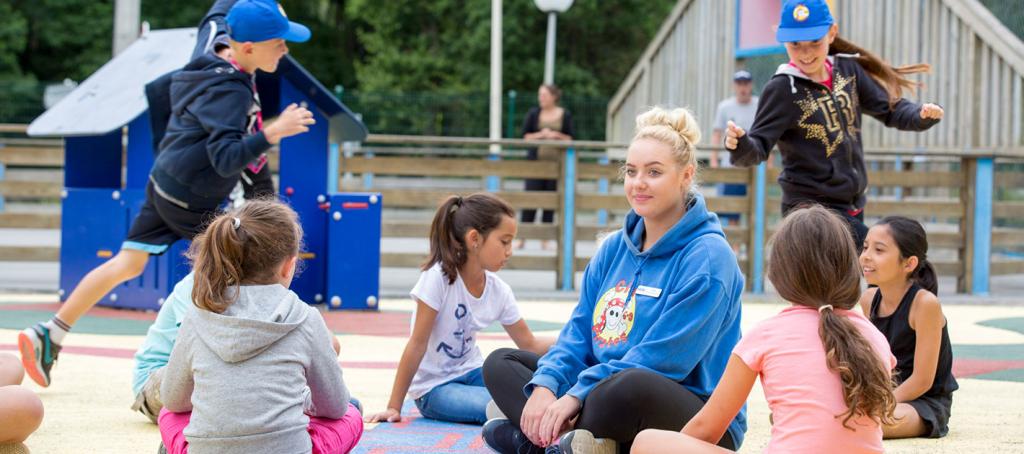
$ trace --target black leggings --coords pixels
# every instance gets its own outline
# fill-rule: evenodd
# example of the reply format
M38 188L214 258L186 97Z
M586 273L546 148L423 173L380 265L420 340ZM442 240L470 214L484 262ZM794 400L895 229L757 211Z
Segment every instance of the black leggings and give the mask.
M529 208L525 209L521 212L521 222L525 224L532 224L536 218L537 211L542 211L542 216L541 223L548 224L553 223L554 217L554 210ZM525 184L526 191L557 191L557 180L526 179Z
M642 369L627 369L600 381L585 399L575 427L588 430L599 438L609 438L618 441L626 453L637 433L647 428L678 431L702 408L705 402L682 385L654 372ZM515 426L519 427L522 411L527 401L523 388L532 378L540 357L532 352L507 348L498 350L489 355L484 364L483 373L485 384L496 404ZM725 449L736 450L731 437L727 432L719 443Z

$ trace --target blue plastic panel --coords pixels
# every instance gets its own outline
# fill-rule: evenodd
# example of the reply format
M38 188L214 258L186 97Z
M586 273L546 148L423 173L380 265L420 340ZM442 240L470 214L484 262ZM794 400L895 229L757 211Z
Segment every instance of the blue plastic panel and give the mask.
M310 109L316 121L308 132L281 140L280 149L279 191L299 215L304 231L305 254L303 271L292 284L291 288L307 303L318 303L316 295L321 295L321 302L325 286L327 255L327 235L326 231L327 213L322 206L326 202L329 192L327 175L329 151L327 122L318 109ZM291 103L313 105L313 101L285 80L280 81L280 110Z
M380 282L381 218L383 201L379 193L343 193L330 196L330 215L328 221L327 293L325 299L330 309L369 309L376 310L378 306Z
M117 189L121 187L122 131L118 129L108 134L100 136L68 137L65 141L64 186L71 188L104 188Z
M63 291L62 300L66 298L86 274L117 254L131 224L144 202L144 191L140 189L123 190L70 188L62 205L62 233L60 257L60 287ZM161 299L166 298L175 283L187 274L189 267L183 256L189 242L179 241L162 255L151 258L142 275L119 286L100 300L99 305L111 307L158 310Z
M150 172L153 166L155 153L153 149L151 128L148 109L128 124L128 135L126 165L127 169L125 187L132 189L144 189L147 185Z
M113 198L116 189L95 189L74 188L65 190L67 194L62 203L62 214L61 219L62 229L60 255L60 288L63 292L62 299L66 298L88 272L105 262L118 252L127 230L127 211L122 200Z

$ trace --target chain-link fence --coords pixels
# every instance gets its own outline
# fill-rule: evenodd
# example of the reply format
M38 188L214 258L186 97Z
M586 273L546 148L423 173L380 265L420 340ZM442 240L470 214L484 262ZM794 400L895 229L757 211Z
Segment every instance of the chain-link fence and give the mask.
M486 137L489 133L489 96L485 93L457 94L431 93L366 93L353 91L341 94L342 101L354 111L359 112L370 131L374 133L473 137ZM577 140L603 140L605 136L605 120L608 98L581 97L564 94L561 104L572 113L576 135ZM529 109L537 105L535 92L521 92L509 91L502 98L502 135L507 138L520 137L523 118Z

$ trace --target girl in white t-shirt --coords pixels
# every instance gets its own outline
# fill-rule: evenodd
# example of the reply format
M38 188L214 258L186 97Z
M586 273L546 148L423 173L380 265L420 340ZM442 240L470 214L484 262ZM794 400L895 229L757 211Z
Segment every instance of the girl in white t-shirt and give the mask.
M506 264L512 253L512 244L517 232L515 212L506 202L490 194L478 193L467 197L451 196L439 207L430 228L430 256L411 294L416 303L411 335L400 360L387 410L367 417L366 422L400 422L403 399L408 393L424 417L453 422L482 424L486 422L485 409L491 398L484 384L482 374L483 357L476 345L476 334L495 321L499 321L518 347L544 355L554 339L537 339L520 315L511 288L495 274Z

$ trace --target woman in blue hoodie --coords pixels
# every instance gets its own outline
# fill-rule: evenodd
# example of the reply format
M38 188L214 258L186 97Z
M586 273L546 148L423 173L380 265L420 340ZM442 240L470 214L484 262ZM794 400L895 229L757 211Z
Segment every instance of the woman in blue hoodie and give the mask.
M623 167L625 192L632 208L622 229L609 236L586 268L580 301L555 344L543 358L523 350L501 349L490 355L484 365L484 380L495 402L508 418L488 421L483 430L485 442L501 453L543 452L625 452L638 432L646 428L681 429L702 407L720 379L732 349L740 337L740 298L745 282L715 214L708 211L703 197L694 188L696 170L695 147L700 137L698 125L687 110L655 108L637 117L637 130ZM732 450L740 446L745 428L745 412L740 412L719 444Z

